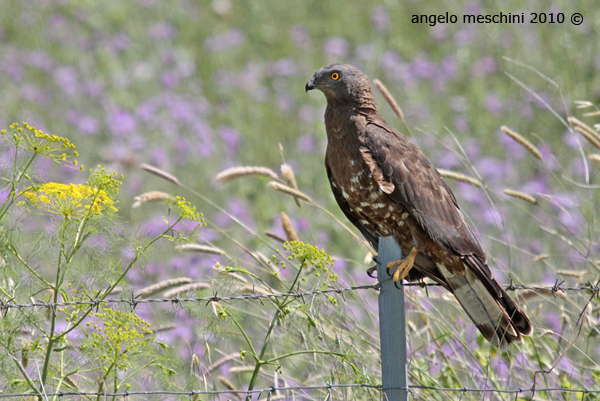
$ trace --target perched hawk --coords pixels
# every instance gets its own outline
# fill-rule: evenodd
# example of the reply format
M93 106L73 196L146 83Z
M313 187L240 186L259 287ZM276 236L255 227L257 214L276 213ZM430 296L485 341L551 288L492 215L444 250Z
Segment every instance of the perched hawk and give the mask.
M344 213L377 250L379 236L395 236L406 258L393 265L399 265L393 277L395 281L405 278L412 281L427 277L442 285L453 294L485 338L494 345L502 348L532 332L531 322L515 302L494 279L488 266L486 254L465 221L453 193L429 160L407 137L388 125L378 112L368 77L353 66L344 64L330 64L319 69L306 85L306 90L320 89L327 99L325 121L328 143L325 162L330 184L336 200Z

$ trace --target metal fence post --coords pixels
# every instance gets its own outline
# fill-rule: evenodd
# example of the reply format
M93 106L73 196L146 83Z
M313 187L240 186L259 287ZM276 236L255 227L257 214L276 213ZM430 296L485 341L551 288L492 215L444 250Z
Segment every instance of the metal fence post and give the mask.
M395 286L391 277L386 271L388 263L402 258L402 252L394 236L379 237L377 263L377 275L381 290L379 294L379 312L382 371L382 384L384 396L384 401L408 401L407 358L405 313L404 292L402 282L397 282L399 289Z

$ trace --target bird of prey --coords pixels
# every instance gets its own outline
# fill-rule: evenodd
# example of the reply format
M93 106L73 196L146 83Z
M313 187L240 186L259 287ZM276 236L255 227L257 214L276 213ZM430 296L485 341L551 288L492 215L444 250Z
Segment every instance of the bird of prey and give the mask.
M316 89L324 92L327 102L324 120L327 134L326 169L335 199L346 216L360 231L376 250L379 236L395 236L406 258L387 267L398 266L393 276L394 281L405 279L413 281L427 277L442 285L453 294L485 338L497 347L504 348L532 332L531 322L513 299L505 292L494 278L487 264L487 256L465 220L452 191L429 160L408 138L388 124L379 113L368 77L355 67L345 64L330 64L319 69L306 85L306 91Z

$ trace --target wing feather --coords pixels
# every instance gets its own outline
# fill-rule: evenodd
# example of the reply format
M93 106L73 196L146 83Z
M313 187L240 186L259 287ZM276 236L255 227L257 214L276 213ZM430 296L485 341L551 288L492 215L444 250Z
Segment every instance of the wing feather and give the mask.
M486 257L478 241L467 224L452 192L436 169L421 151L406 137L384 123L371 123L366 125L365 134L359 137L361 144L361 153L381 189L394 201L402 205L436 243L457 256L464 257L474 255L483 263L472 267L476 270L483 270L486 276L491 277L491 273L486 265Z

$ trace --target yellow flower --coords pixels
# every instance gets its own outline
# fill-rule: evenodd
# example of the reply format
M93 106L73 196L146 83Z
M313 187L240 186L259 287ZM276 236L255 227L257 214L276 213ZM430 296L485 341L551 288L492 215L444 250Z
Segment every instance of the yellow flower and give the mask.
M180 196L176 196L174 203L181 217L192 220L196 222L200 225L207 225L204 219L202 213L196 211L196 207L192 206L185 198Z
M81 218L87 216L96 216L101 214L105 211L109 211L116 212L117 210L112 201L105 191L85 185L55 183L51 182L44 184L38 188L23 192L22 196L27 200L29 204L39 209L43 212L64 216L69 219L74 218Z
M69 166L76 166L77 164L74 157L77 157L77 152L73 150L76 146L71 143L69 139L54 135L47 134L31 125L24 121L22 124L14 123L9 126L10 132L1 129L0 133L4 139L18 147L26 150L31 151L62 164Z

